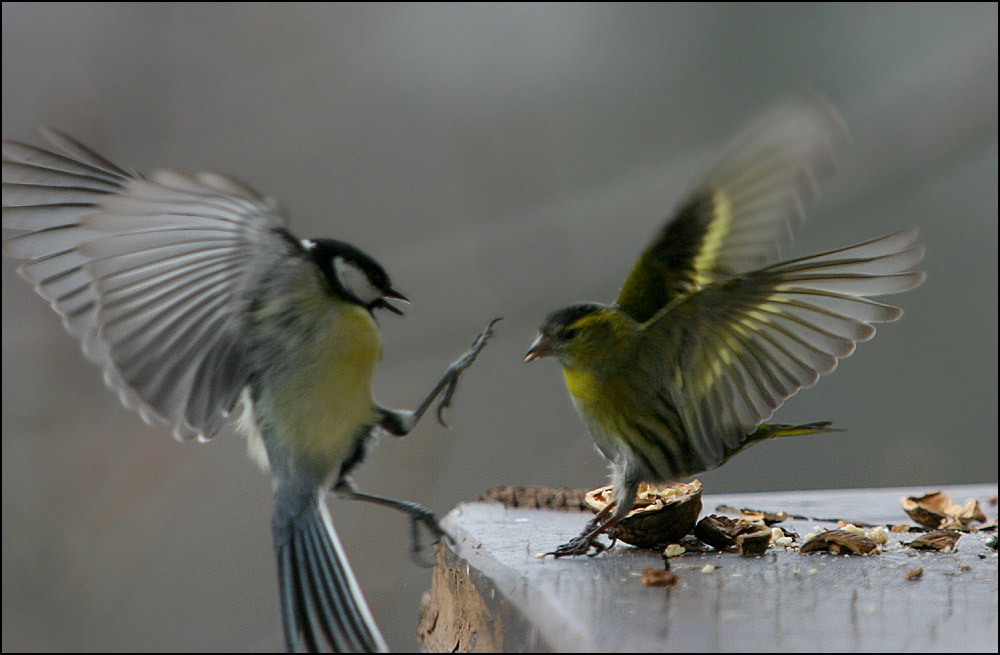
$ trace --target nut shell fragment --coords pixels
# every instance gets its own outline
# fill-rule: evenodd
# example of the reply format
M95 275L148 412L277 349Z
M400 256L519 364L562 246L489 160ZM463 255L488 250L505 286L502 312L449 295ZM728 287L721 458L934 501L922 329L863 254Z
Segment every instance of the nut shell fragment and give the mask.
M944 530L938 530L923 535L912 541L908 544L911 548L926 550L952 550L961 535L957 532Z
M964 506L960 506L952 501L946 494L938 490L930 492L921 496L911 496L902 498L901 503L903 508L912 519L924 527L931 529L959 529L966 528L973 522L985 522L986 518L982 511L978 500L970 499Z
M737 538L741 535L761 530L763 526L757 523L752 523L742 519L734 520L727 517L714 514L700 519L694 529L694 535L703 542L719 550L731 551L737 549Z
M640 485L634 508L615 525L607 530L609 536L641 548L658 549L668 544L677 542L691 532L700 513L702 486L698 479L687 483L676 483L672 485ZM612 486L606 486L588 492L585 500L588 507L598 513L612 501Z
M828 551L836 554L843 553L866 555L876 551L877 545L873 540L865 536L839 529L825 532L815 536L804 543L800 549L801 553Z
M650 567L642 569L642 584L645 586L674 586L678 581L678 577L669 570L659 569Z
M750 556L761 555L765 553L769 545L772 535L769 527L764 529L738 535L736 539L737 550L740 555L745 556Z
M684 548L687 553L701 553L701 554L713 552L712 548L696 538L692 533L683 538L677 543Z
M908 581L918 579L922 576L923 572L923 568L917 568L907 571L904 575L904 579Z

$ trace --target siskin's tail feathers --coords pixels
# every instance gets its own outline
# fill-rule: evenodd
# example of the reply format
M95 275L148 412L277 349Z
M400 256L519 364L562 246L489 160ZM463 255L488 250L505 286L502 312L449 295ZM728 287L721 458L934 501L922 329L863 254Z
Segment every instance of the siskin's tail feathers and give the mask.
M797 436L812 434L835 432L842 432L845 430L831 427L832 423L828 421L823 421L798 425L784 424L762 424L753 434L748 437L748 441L754 441L776 437Z
M273 525L275 550L277 559L282 620L287 650L291 652L384 652L388 650L357 583L326 510L317 494L277 494Z
M724 458L720 464L726 462L736 454L761 441L777 437L783 437L837 432L841 432L845 430L831 427L832 423L827 421L823 421L797 425L787 424L760 424L757 429L740 442L735 449L725 449Z

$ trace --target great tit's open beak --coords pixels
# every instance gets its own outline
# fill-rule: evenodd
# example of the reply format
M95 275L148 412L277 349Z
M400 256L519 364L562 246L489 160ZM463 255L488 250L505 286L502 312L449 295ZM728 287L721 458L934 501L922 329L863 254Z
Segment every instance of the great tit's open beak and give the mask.
M544 334L539 333L522 359L522 363L527 363L539 358L548 356L552 354L549 341Z
M400 316L404 315L404 312L396 306L390 303L387 299L391 299L398 300L407 304L411 304L408 298L400 292L392 288L383 293L383 297L376 302L377 306L388 310Z

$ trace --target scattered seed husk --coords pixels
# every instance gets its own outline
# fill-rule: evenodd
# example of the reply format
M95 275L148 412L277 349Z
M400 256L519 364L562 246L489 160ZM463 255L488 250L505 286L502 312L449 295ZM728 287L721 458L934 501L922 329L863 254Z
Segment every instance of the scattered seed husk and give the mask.
M949 551L953 549L961 534L957 532L949 530L939 530L930 532L915 539L908 544L912 548L924 550L934 550Z
M923 573L923 568L918 567L907 571L904 575L904 579L908 581L915 580L919 579Z
M698 479L687 483L677 483L670 485L657 485L641 484L637 493L635 507L614 526L608 529L608 536L642 548L660 549L668 544L677 542L691 532L700 513L702 486ZM611 485L589 491L586 495L586 504L595 514L612 502Z
M877 545L886 545L888 542L888 533L883 526L876 526L876 527L867 532L866 536L874 541Z
M589 511L585 501L585 491L576 489L543 487L535 486L500 486L490 488L477 495L475 500L482 502L496 502L511 508L555 509L564 510Z
M775 530L780 530L783 537L789 538L793 541L798 541L798 536L796 532L790 529L780 526L772 529L772 536Z
M759 510L747 509L739 509L739 517L746 521L762 523L769 526L785 521L789 519L789 514L783 511L775 512L771 512Z
M864 529L855 525L851 523L843 522L838 522L838 528L860 535L867 536Z
M785 548L791 547L796 539L796 536L791 532L779 527L771 527L771 538L770 543L775 546L779 546Z
M865 555L877 551L877 544L868 537L844 530L837 529L824 532L813 537L803 544L800 548L801 553L828 551L835 554L844 553Z
M665 558L679 557L683 555L686 551L685 547L679 544L668 544L661 554Z
M783 511L775 512L745 508L738 508L724 504L716 505L715 512L736 514L745 520L752 520L756 522L763 522L769 525L785 520L806 521L829 523L845 523L849 522L837 518L822 518L788 513ZM874 524L856 520L849 521L858 527L874 527Z
M642 569L642 584L645 586L674 586L678 581L678 576L669 570L647 567Z

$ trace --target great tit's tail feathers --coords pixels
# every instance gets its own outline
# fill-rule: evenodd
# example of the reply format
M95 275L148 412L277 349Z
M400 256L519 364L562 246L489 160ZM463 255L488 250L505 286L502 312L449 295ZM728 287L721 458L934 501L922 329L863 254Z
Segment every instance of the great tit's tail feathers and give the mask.
M286 646L288 652L387 652L387 647L367 605L324 506L315 494L291 497L277 496L273 526L278 569L282 620Z

